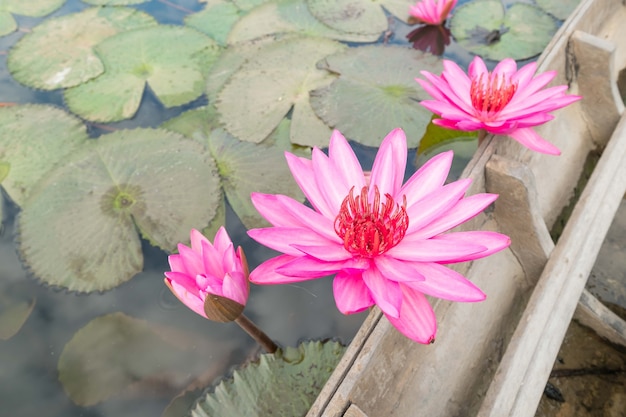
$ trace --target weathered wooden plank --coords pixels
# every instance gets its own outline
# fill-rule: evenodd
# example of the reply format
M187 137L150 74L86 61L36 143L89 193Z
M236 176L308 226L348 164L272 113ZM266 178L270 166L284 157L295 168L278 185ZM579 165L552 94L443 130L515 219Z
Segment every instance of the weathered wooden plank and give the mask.
M581 295L577 308L574 314L574 318L584 325L591 328L600 336L614 344L626 347L626 321L614 313L588 291L584 290Z
M550 371L591 269L626 188L626 118L622 117L606 149L603 154L543 272L504 356L479 412L478 417L530 416L534 414Z

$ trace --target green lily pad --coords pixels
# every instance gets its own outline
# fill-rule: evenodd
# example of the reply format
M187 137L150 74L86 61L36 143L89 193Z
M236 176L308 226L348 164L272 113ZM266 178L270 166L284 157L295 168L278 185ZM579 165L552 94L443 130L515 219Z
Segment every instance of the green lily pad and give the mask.
M349 42L375 42L379 37L381 33L367 34L349 33L336 30L322 23L311 14L306 4L306 0L276 0L262 5L252 10L234 25L228 37L228 43L234 43L243 42L259 38L264 36L285 33L296 33L308 36L324 37Z
M280 350L273 354L263 354L257 362L251 363L239 370L234 371L233 377L222 381L213 391L200 398L199 402L189 415L193 417L213 417L230 416L247 417L270 416L284 417L305 416L346 349L337 342L329 341L324 343L320 342L304 342L296 348L287 347L284 353Z
M230 1L220 0L207 5L202 11L189 15L184 19L185 24L204 33L217 42L220 46L226 46L228 35L233 25L240 19L242 13L238 7Z
M515 3L505 11L500 0L477 0L456 8L450 22L451 33L459 44L473 53L492 60L501 60L508 57L518 60L530 58L541 53L552 38L557 29L557 23L552 17L533 5L521 3Z
M419 101L429 97L414 79L421 69L440 74L442 70L442 60L429 53L404 47L394 46L371 45L347 50L324 59L319 65L331 72L341 74L331 85L311 92L311 104L317 115L330 126L336 128L349 138L368 146L378 147L385 135L395 128L400 127L405 130L409 147L417 146L433 114L420 105Z
M94 7L72 14L48 20L37 26L30 33L26 35L9 51L8 68L15 79L26 86L47 90L70 87L80 84L101 74L104 70L103 64L93 51L93 47L103 40L122 31L156 25L156 20L147 14L131 8ZM52 49L49 45L56 45Z
M94 5L105 6L119 6L139 4L143 3L150 0L81 0L88 4Z
M364 35L380 35L387 30L389 24L388 19L383 10L383 7L402 21L407 22L409 15L408 10L416 1L402 0L307 0L308 7L312 14L323 23L328 26L337 30L349 33L356 33Z
M580 0L561 0L557 1L551 0L535 0L536 3L540 8L561 20L565 20L574 10L580 2Z
M2 297L2 308L0 308L0 340L7 340L17 334L32 312L35 305L35 299L28 301L19 301ZM0 201L0 207L2 204Z
M330 130L322 121L317 118L310 107L308 91L327 85L334 79L335 75L315 68L315 63L329 55L346 48L341 43L322 38L313 38L291 37L264 46L258 53L242 65L232 76L218 95L217 109L221 116L220 120L231 134L242 140L258 143L265 139L276 127L293 106L291 141L297 144L310 146L328 142Z
M102 291L110 289L128 280L143 269L143 259L139 233L153 244L172 252L178 242L187 241L189 229L205 227L215 214L219 199L219 179L214 161L201 145L173 132L157 129L135 129L118 131L93 141L82 151L67 158L64 165L50 173L38 186L24 204L18 223L19 248L23 261L36 276L48 284L80 292Z
M461 141L476 140L478 136L478 131L473 131L469 132L449 129L433 124L432 120L427 126L425 134L420 141L417 153L420 154L428 152L433 149L445 144L457 141ZM436 116L432 116L433 120Z
M41 17L49 14L61 7L65 2L65 0L5 0L0 3L0 36L3 36L13 32L17 29L17 23L13 17L12 14L24 15L34 17Z
M64 163L70 153L84 145L88 138L85 126L81 121L58 108L46 105L21 105L0 108L0 179L5 190L14 202L21 206L33 188L54 166Z
M93 80L66 90L65 95L66 103L71 110L88 120L100 122L118 121L132 117L138 109L146 83L165 106L170 107L181 105L198 98L203 92L205 83L204 76L220 52L216 43L205 35L191 28L176 26L158 26L123 32L107 39L96 46L95 50L105 66L105 73Z
M269 0L232 0L232 1L240 10L244 11L248 11L258 6L267 2Z
M294 180L285 161L284 152L278 149L261 145L239 141L220 128L212 132L209 138L209 148L217 163L223 188L229 203L247 229L269 226L267 222L252 205L250 194L254 192L288 195L303 202L304 197Z
M198 365L202 360L202 355L212 352L207 342L195 336L164 326L159 326L119 313L113 313L93 319L75 333L71 340L66 344L59 358L58 364L59 380L70 398L76 405L87 406L94 405L144 381L162 379L171 387L183 387L189 379L203 371ZM190 361L189 356L195 357L197 361Z
M201 144L206 145L206 138L212 130L219 127L219 119L215 107L211 105L205 106L189 110L163 123L160 127L177 132L189 138L197 139Z

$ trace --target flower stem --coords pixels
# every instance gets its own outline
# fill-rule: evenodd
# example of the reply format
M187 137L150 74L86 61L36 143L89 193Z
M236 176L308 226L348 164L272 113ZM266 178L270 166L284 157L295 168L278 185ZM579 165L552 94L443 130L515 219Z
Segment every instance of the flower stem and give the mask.
M478 146L479 146L483 143L487 136L487 131L483 129L482 129L478 131Z
M242 313L238 318L234 320L243 330L247 333L265 350L269 353L273 353L279 348L274 341L273 341L259 328L249 319Z

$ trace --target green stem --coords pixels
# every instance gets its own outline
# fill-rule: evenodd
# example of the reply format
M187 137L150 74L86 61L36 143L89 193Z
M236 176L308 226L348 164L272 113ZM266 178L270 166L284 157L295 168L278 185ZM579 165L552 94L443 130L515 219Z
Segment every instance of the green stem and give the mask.
M234 320L243 330L247 333L265 350L269 353L273 353L279 348L274 341L273 341L259 328L249 319L245 315L241 314L238 318Z

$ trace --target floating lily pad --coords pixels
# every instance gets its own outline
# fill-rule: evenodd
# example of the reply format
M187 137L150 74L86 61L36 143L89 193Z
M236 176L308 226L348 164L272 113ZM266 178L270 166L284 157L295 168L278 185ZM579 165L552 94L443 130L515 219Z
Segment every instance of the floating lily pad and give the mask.
M188 239L189 229L205 227L215 214L219 199L219 179L214 161L201 145L173 132L157 129L135 129L126 131L118 131L95 140L86 149L67 158L64 165L50 173L38 186L24 204L18 223L19 249L25 264L40 279L50 285L63 287L73 291L84 292L108 290L128 280L142 270L143 260L139 235L167 251L173 251L177 243Z
M308 36L316 36L351 42L375 42L379 37L381 33L368 34L346 33L332 28L322 23L313 16L306 5L306 0L276 0L262 5L252 10L234 25L228 37L228 43L243 42L269 35L284 33L296 33Z
M279 350L274 354L261 354L259 361L251 363L239 370L234 371L233 378L224 380L211 392L202 397L195 408L190 412L190 417L213 417L230 416L247 417L270 416L285 417L304 416L328 379L346 349L337 342L329 341L324 343L318 342L304 342L296 348L286 348L285 353Z
M581 0L561 0L557 1L551 0L535 0L536 4L542 9L559 19L564 20L568 18L569 16L579 4Z
M2 302L0 310L0 340L7 340L17 334L30 315L35 305L35 300L25 301L19 301L2 297ZM3 204L0 201L0 206Z
M443 128L443 127L436 125L431 122L427 126L425 134L420 141L417 153L422 154L428 152L433 149L445 144L457 141L461 141L476 140L478 136L478 131L473 131L469 132ZM434 119L437 116L433 116Z
M400 127L406 131L409 147L415 147L424 133L432 114L418 102L429 97L415 80L421 69L440 74L442 70L441 59L431 54L409 48L394 46L372 45L349 49L327 58L318 65L341 76L330 85L311 92L311 104L317 115L330 126L336 128L349 138L368 146L378 147L385 135L395 128Z
M212 130L219 127L219 119L215 107L211 105L205 106L189 110L163 123L160 127L180 133L189 138L197 139L204 145L206 145L206 138Z
M90 121L107 122L117 121L132 117L138 109L146 83L166 107L182 105L197 98L203 93L205 81L203 77L219 54L219 48L216 43L205 35L191 28L176 26L158 26L120 33L103 41L94 48L105 67L105 73L95 79L65 91L65 98L69 109Z
M65 0L5 0L0 3L0 36L3 36L13 32L17 29L17 23L13 17L12 14L22 15L36 17L41 17L49 14L61 7L65 2Z
M380 36L388 27L388 19L383 10L383 7L402 21L406 22L409 17L409 9L416 1L402 0L307 0L308 7L312 14L323 23L330 27L343 32L374 35L376 34Z
M84 2L92 5L109 6L119 6L139 4L143 3L150 0L81 0Z
M218 95L217 109L221 116L221 121L229 132L239 139L257 143L265 139L276 127L293 106L291 141L296 144L312 146L327 142L331 130L313 114L309 101L309 91L329 84L336 77L326 71L315 68L315 63L327 56L346 48L341 43L321 38L306 38L296 37L282 40L266 45L254 56L247 61L229 80Z
M21 206L36 183L42 179L44 175L56 165L63 163L69 154L84 144L88 137L84 124L78 119L55 107L44 105L21 105L0 108L0 179L5 190L14 202Z
M285 161L284 152L278 149L246 142L239 141L223 130L217 129L212 132L209 138L209 148L217 163L223 188L229 203L247 229L269 226L266 221L253 206L249 195L254 192L288 195L303 202L304 197L294 180Z
M103 64L93 51L93 46L105 39L122 31L143 27L157 25L156 20L147 14L131 8L90 8L80 12L48 20L35 27L32 32L26 35L10 50L8 58L8 67L14 78L21 83L30 87L50 90L75 86L100 75L104 70Z
M269 0L232 0L232 1L240 10L244 11L248 11L262 4L267 2Z
M221 45L226 45L228 35L233 25L240 19L242 12L238 9L236 5L229 1L219 0L207 5L202 11L188 15L184 21L186 25L196 29L204 33Z
M129 387L150 379L164 379L170 387L183 386L193 375L197 375L203 370L197 366L201 361L201 354L206 355L211 349L203 340L175 329L159 326L119 313L115 313L95 318L75 333L71 340L66 344L59 358L58 365L59 379L71 400L80 406L90 406L105 400ZM196 357L196 361L190 361L189 356Z
M541 53L552 38L557 29L557 23L552 17L533 5L521 3L515 3L505 11L500 0L477 0L456 8L450 23L450 28L453 36L458 43L473 53L492 60L501 60L508 57L518 60L530 58Z

